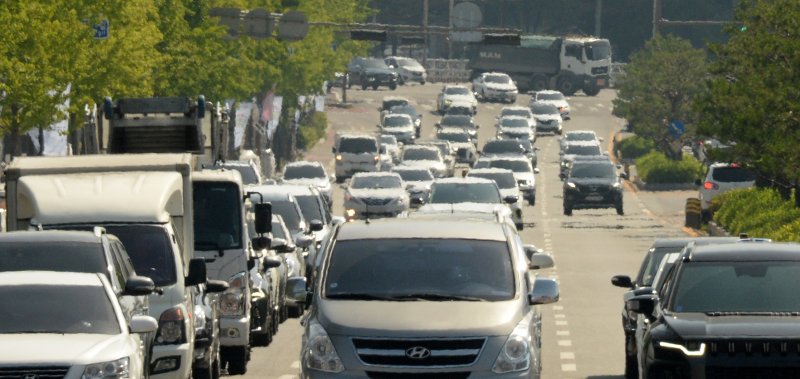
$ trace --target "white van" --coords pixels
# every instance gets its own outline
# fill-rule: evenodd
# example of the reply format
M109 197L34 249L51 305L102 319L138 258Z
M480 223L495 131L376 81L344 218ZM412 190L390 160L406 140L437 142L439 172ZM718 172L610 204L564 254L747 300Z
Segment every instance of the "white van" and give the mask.
M378 141L376 137L366 134L343 134L336 136L335 145L332 150L335 155L335 168L336 180L340 183L354 174L360 172L373 172L380 171L380 150Z

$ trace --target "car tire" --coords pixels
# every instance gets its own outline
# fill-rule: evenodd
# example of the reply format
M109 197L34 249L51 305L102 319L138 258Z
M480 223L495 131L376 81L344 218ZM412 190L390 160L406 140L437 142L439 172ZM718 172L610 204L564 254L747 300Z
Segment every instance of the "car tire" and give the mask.
M364 81L361 85L362 90L367 90L368 87L366 83Z
M397 83L390 83L389 85L389 89L392 90L396 90L398 85Z
M592 85L593 86L588 86L583 88L583 92L588 96L596 96L599 94L600 90L600 88L596 86Z
M617 214L620 215L624 215L623 201L619 201L615 206Z
M566 76L568 77L563 77L559 79L557 87L560 92L565 96L570 96L574 95L577 90L575 83L572 77Z
M536 200L535 196L528 198L528 205L530 206L534 206L536 202Z
M421 81L420 84L420 85L424 85L427 83L425 81Z
M635 355L631 356L626 353L625 358L625 368L624 377L627 379L638 379L638 364L637 359Z
M227 362L227 369L228 375L244 375L247 371L247 363L249 359L249 352L248 347L239 347L226 349L225 358Z
M193 367L192 372L192 376L191 374L192 379L213 379L214 362L209 362L208 368Z
M569 216L571 216L573 212L572 205L567 203L564 203L563 210L563 214Z
M303 315L304 310L302 305L297 305L288 309L288 317L291 318L299 318Z
M547 89L548 85L548 78L542 75L534 75L531 79L529 83L531 90L535 91L539 91Z
M212 364L211 377L211 379L218 379L222 376L221 373L221 363L220 354L218 350L215 358Z

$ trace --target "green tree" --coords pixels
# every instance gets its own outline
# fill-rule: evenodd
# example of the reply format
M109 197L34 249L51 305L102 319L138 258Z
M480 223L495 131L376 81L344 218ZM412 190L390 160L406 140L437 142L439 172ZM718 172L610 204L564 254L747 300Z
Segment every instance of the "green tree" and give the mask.
M692 107L693 101L704 90L703 79L706 75L706 56L703 50L693 48L688 41L673 36L659 37L647 42L644 49L634 54L626 69L626 79L621 86L617 98L613 101L615 115L625 118L632 124L636 134L652 140L658 149L674 159L681 159L681 144L669 133L669 123L673 120L681 120L686 127L685 140L694 134L694 123L696 116Z
M786 186L792 185L797 188L800 177L800 151L797 147L800 142L800 76L797 71L800 66L800 24L800 3L792 0L756 0L741 2L737 13L738 25L731 25L727 30L731 37L727 44L713 46L712 50L717 58L711 67L711 78L708 83L709 92L699 103L701 132L727 142L736 142L732 149L735 158L753 165L765 177Z

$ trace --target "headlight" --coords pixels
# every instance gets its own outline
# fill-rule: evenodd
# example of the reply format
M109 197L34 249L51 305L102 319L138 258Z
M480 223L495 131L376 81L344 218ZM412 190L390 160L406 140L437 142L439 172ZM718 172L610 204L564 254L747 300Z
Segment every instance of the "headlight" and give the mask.
M685 356L690 357L700 357L704 355L706 347L705 343L690 342L685 345L681 344L662 341L657 342L658 346L664 349L673 350L682 352Z
M206 325L206 319L204 310L200 307L195 307L194 310L194 319L195 331L197 331L204 330Z
M341 161L342 160L342 156L340 155L336 155L335 159L338 161Z
M614 188L620 188L621 186L621 184L619 182L615 182L613 185Z
M90 364L86 366L81 379L94 379L127 378L129 375L129 358L125 357L112 361Z
M288 274L289 277L298 277L299 275L299 268L295 260L293 259L287 259L286 262Z
M577 185L576 187L575 183L571 182L567 182L566 184L569 188L573 189L577 189Z
M531 321L526 318L516 327L503 346L499 354L493 367L493 372L499 374L511 372L527 370L530 366L530 338L527 323Z
M344 371L344 367L333 345L331 340L321 325L313 321L309 326L309 330L307 338L307 342L303 352L303 362L305 366L310 369L319 371L337 373Z
M185 316L180 307L175 307L167 310L162 313L159 318L159 324L155 340L155 344L160 345L177 344L184 343L186 340L184 325Z
M375 155L374 157L374 161L376 161L376 162L380 160L380 155Z
M244 314L246 306L245 303L245 294L247 283L247 277L245 272L241 272L233 276L228 280L229 288L220 296L219 307L221 315L226 316L240 316Z
M449 104L448 105L452 103L452 100L450 99L445 99L445 104Z

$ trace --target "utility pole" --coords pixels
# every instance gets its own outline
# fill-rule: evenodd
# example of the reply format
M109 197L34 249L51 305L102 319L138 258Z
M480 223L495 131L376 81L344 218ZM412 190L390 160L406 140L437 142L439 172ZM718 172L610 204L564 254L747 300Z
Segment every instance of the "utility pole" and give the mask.
M602 13L603 4L603 0L596 0L595 21L595 29L594 34L596 37L600 37L601 33Z
M660 24L662 17L662 0L653 0L653 21L652 38L654 38L660 34Z
M453 25L453 16L454 0L449 0L449 9L448 16L449 24L448 22L449 34L447 37L448 47L448 59L452 59L452 46L453 40L452 42L453 31L452 33Z
M429 45L429 33L428 29L429 25L428 19L429 7L429 0L423 0L423 18L424 40L424 44L425 48L424 52L422 66L426 67L428 52L429 48L428 43Z

